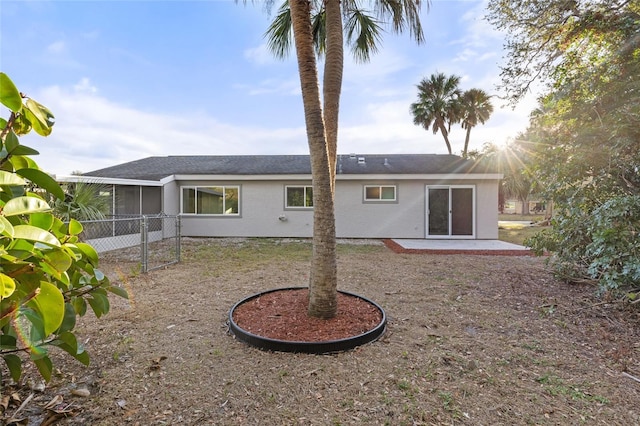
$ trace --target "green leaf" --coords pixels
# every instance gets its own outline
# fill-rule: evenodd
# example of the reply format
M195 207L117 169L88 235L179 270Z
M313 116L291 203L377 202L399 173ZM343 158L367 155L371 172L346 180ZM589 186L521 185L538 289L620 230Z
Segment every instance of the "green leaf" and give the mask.
M94 266L98 264L99 260L98 254L94 248L90 245L86 243L76 243L77 248L84 254L91 263Z
M110 306L109 302L107 297L101 294L92 293L92 294L88 301L97 318L99 318L103 315L107 314L109 312Z
M65 197L64 192L58 183L48 174L40 170L31 168L24 168L16 170L17 174L29 180L35 184L39 187L46 190L60 200L64 200Z
M19 114L13 123L12 128L17 135L23 135L27 134L32 130L32 126L28 119L22 114Z
M35 359L34 360L32 356L32 360L37 367L40 373L44 380L48 382L50 381L53 368L52 362L48 356L43 356Z
M7 155L12 153L11 151L15 150L20 144L17 134L15 133L13 129L10 129L6 136L4 141L5 145L5 148L7 152Z
M2 214L5 216L11 216L29 214L37 212L44 212L52 209L44 200L39 198L26 196L17 197L10 200L5 204L2 210Z
M78 344L77 340L74 334L67 332L59 335L57 339L51 343L55 345L64 350L71 355L76 359L85 365L89 365L90 361L89 356L82 345Z
M2 334L0 336L0 349L14 349L16 348L16 344L17 342L16 337L10 335Z
M78 352L74 357L76 359L84 365L87 366L90 364L90 358L88 352L85 351L83 347L80 346Z
M74 329L76 322L76 313L74 308L72 304L67 302L65 305L65 309L63 321L58 331L60 333L70 331Z
M13 238L14 230L13 226L4 216L0 215L0 235L2 235Z
M13 294L16 288L15 281L10 277L0 272L0 300L7 298Z
M53 115L50 110L32 99L28 98L26 102L24 111L26 116L32 124L34 131L42 136L47 136L51 133L55 120Z
M25 341L28 345L33 346L44 339L46 337L44 329L44 321L41 314L37 311L31 308L36 305L34 303L30 303L26 306L30 306L28 307L22 306L20 309L20 314L24 316L30 323L29 333L25 335Z
M3 358L8 369L14 382L19 382L21 375L22 371L21 367L22 361L20 357L14 354L3 355Z
M2 170L0 170L0 186L22 186L26 184L26 181L22 178L14 173Z
M84 316L86 313L87 308L86 301L81 297L77 297L73 299L72 300L72 304L75 311L79 316Z
M20 111L23 105L22 100L20 93L10 78L4 73L0 71L0 103L1 103L12 111L16 113Z
M39 151L24 145L19 145L9 153L13 156L24 156L35 155L39 155Z
M53 246L59 247L61 245L58 239L50 233L46 231L36 227L29 225L18 225L14 227L14 231L13 235L14 239L22 239L39 242Z
M32 213L29 218L29 224L44 230L51 230L54 222L55 218L52 214L48 213Z
M75 219L72 218L69 223L69 227L68 225L70 235L79 235L83 230L83 226L80 222Z
M28 169L39 169L38 165L34 160L27 156L17 155L13 155L9 161L13 167L13 170Z
M55 285L43 281L40 285L40 291L38 295L27 304L40 313L44 323L44 337L47 337L60 327L63 321L65 313L65 305L64 298L60 290Z
M111 286L107 287L108 291L126 299L128 299L129 298L128 293L124 288L116 286Z
M65 344L69 350L66 351L75 356L78 351L78 345L77 340L74 334L70 332L59 333L55 342L56 346L61 346L57 343L61 342Z
M69 269L73 262L72 258L62 249L53 249L55 250L50 250L45 253L41 264L44 268L45 264L49 268L48 272L53 275L60 280L60 275Z

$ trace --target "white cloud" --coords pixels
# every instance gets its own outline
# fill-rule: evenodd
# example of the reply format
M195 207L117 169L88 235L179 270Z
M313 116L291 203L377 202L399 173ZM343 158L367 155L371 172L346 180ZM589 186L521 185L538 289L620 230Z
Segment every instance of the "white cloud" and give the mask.
M475 7L470 9L462 16L461 21L463 25L467 30L464 36L459 41L468 46L484 47L488 45L492 45L495 41L502 41L503 37L485 18L486 12L487 1L483 1L478 3Z
M47 51L52 54L57 54L62 53L66 51L66 45L64 41L57 41L52 43L47 46Z
M274 57L273 53L269 49L266 43L264 43L256 47L250 48L244 50L244 57L251 63L258 65L266 65L271 64L277 61Z
M248 126L232 126L205 115L196 115L186 112L182 115L157 114L133 109L111 101L97 94L98 90L90 84L89 79L83 79L72 89L56 86L46 88L34 94L34 98L51 110L57 119L52 133L47 139L31 133L21 142L38 150L41 154L34 158L43 170L59 175L66 175L79 170L85 172L149 156L229 154L307 153L305 128L266 129Z
M84 77L77 84L73 86L74 91L79 92L91 93L95 93L97 92L97 88L95 86L91 85L89 78Z
M299 96L301 92L300 87L299 78L296 74L289 79L282 79L274 78L262 80L255 85L239 84L234 85L234 88L242 90L252 96L263 95L269 95L273 94Z

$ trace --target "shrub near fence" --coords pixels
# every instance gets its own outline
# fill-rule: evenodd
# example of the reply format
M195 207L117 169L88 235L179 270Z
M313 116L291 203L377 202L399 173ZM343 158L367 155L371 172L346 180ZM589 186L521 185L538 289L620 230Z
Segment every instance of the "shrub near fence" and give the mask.
M83 241L92 245L98 253L112 252L117 250L128 256L132 253L132 248L139 247L139 259L142 272L145 273L151 270L179 262L181 239L179 216L158 215L146 216L115 216L110 219L86 221L82 222L84 229L80 237Z

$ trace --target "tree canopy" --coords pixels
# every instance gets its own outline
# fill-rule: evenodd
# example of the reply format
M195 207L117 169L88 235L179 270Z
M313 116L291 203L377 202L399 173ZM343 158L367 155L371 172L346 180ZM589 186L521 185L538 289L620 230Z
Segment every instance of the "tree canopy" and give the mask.
M46 199L64 201L65 195L56 181L39 168L31 156L39 154L36 150L21 144L19 137L33 131L44 137L51 133L55 120L49 109L19 92L10 78L0 71L0 103L9 109L9 119L0 118L0 354L15 382L21 378L23 361L29 360L33 362L44 379L48 381L53 371L53 365L48 353L49 348L57 347L84 364L89 364L89 356L73 332L77 317L85 315L89 306L98 318L110 310L108 292L127 298L126 290L110 283L109 279L98 269L98 255L93 247L80 241L83 226L73 218L65 222L54 214Z
M490 97L484 90L474 88L463 92L459 87L460 77L456 75L447 76L443 73L435 73L427 78L422 79L418 85L418 100L410 105L410 111L413 117L413 123L435 133L440 132L444 139L449 154L453 154L450 138L451 125L459 122L466 131L465 141L462 156L467 158L471 129L479 124L484 124L489 118L493 111L493 106L490 101Z
M503 85L512 100L519 100L537 78L546 83L547 91L539 100L539 107L532 115L529 127L521 139L530 153L530 169L548 198L555 202L557 215L553 222L553 230L532 240L533 247L540 252L548 250L554 253L552 260L558 272L569 279L587 279L597 281L604 290L640 285L640 126L640 3L633 1L498 0L489 3L489 19L499 28L507 32L508 61L502 72Z

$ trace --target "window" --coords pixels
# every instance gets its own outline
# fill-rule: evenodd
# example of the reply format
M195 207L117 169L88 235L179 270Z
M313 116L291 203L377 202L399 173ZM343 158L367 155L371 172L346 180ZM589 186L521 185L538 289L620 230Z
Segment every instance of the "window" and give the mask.
M239 215L239 198L240 186L215 186L213 187L182 187L182 214L219 215Z
M364 187L364 197L365 201L378 201L387 202L396 201L396 186L368 185Z
M285 203L286 208L313 208L313 191L312 186L286 186L285 191L286 196Z

